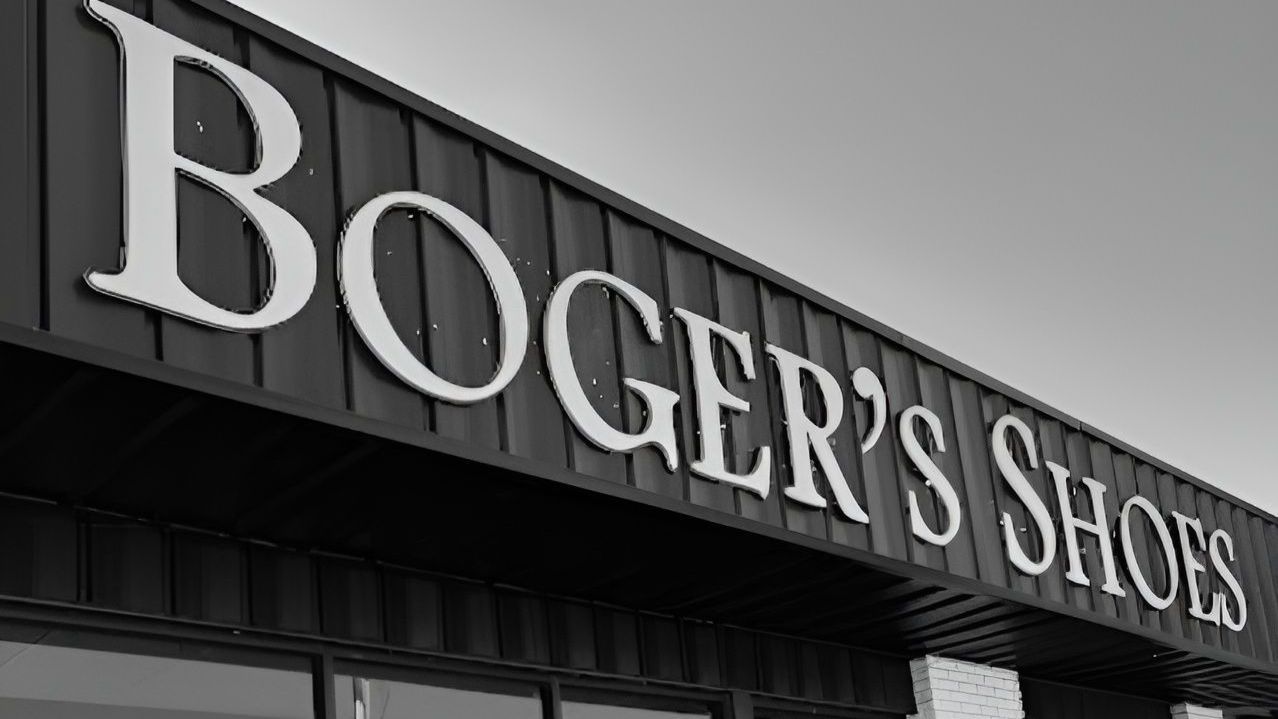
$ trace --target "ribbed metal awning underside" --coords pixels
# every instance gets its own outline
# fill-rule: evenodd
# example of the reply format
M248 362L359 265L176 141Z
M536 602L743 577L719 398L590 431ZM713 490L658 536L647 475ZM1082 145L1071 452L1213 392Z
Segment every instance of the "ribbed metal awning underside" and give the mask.
M9 344L0 344L4 403L0 416L0 491L295 547L338 553L631 608L913 656L935 653L1017 669L1026 675L1167 700L1236 707L1278 707L1278 677L1210 652L1171 647L1145 636L931 579L909 578L815 548L627 500L624 494L597 492L474 463L404 444Z

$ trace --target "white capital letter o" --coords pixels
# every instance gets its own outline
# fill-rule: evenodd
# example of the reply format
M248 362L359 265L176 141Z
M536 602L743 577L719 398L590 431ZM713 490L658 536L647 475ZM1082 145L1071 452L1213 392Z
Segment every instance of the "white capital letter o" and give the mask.
M455 404L472 404L492 397L501 392L516 375L525 356L529 331L527 307L521 286L509 261L489 234L465 213L445 201L419 192L400 191L383 194L371 200L357 211L345 228L339 248L338 274L342 295L353 324L374 355L396 376L426 395ZM397 208L417 209L431 215L451 231L476 259L488 280L497 304L500 333L500 354L497 370L490 381L479 387L461 386L440 377L420 362L397 335L382 305L374 274L374 228L384 213Z

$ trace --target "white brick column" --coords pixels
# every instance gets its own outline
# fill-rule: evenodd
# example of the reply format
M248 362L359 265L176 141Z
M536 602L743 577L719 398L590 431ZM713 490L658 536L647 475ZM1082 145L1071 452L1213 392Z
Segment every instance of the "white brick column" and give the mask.
M1223 711L1218 709L1211 709L1189 704L1179 704L1172 707L1171 715L1172 719L1223 719Z
M928 656L911 661L911 670L918 713L913 716L918 719L1024 719L1018 674L1014 671L934 656ZM1198 715L1184 715L1188 718L1198 719Z

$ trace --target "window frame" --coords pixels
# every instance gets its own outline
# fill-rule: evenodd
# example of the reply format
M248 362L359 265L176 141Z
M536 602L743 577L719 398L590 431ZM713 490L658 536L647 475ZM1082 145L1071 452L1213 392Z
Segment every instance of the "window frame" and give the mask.
M240 669L288 672L296 675L311 686L305 697L311 708L311 714L319 717L314 689L316 672L314 659L306 653L170 635L161 632L106 628L85 623L15 619L0 604L0 640L24 647L38 647L75 652L90 652L103 654L108 662L117 657L124 658L131 657L229 667Z
M547 717L548 687L535 677L526 677L504 672L498 673L478 671L466 671L462 668L448 666L428 665L417 666L396 662L359 660L335 655L331 665L331 673L327 674L327 685L333 689L334 715L338 713L336 705L336 683L339 677L347 676L358 679L367 679L516 696L535 696L541 703L542 718Z
M136 614L54 602L0 597L0 637L30 643L47 643L96 650L304 672L311 676L313 712L316 719L337 719L335 679L339 674L421 683L430 677L475 686L536 686L542 699L542 719L562 719L560 708L564 695L623 706L709 710L713 719L809 719L814 716L832 719L904 719L906 714L823 701L784 697L758 691L694 685L675 681L522 663L496 657L468 656L373 643L218 624L180 618Z

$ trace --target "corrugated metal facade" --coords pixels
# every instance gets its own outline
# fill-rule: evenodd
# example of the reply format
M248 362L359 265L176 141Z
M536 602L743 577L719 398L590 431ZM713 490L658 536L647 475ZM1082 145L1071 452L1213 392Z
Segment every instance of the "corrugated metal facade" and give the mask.
M580 674L613 676L632 683L645 681L742 691L899 714L913 711L913 695L907 665L899 658L834 644L542 594L456 577L233 540L222 536L143 523L113 515L9 500L0 501L0 594L43 598L144 615L164 616L198 626L237 627L343 641L357 657L360 647L395 646L419 656L452 655L510 665L542 666Z
M316 243L320 270L314 297L298 317L260 336L221 332L96 294L81 279L86 270L119 267L121 222L119 60L115 40L73 0L23 0L6 6L0 30L0 78L7 102L0 106L1 210L8 223L0 272L0 320L38 333L197 373L214 393L239 397L249 388L280 409L522 473L627 498L647 493L696 516L720 514L733 524L974 595L983 594L1128 631L1186 653L1271 674L1278 673L1278 528L1274 518L1238 501L510 143L215 0L112 0L114 4L206 49L243 64L279 89L291 103L303 127L302 160L265 194L304 223ZM915 539L909 529L905 493L930 494L900 449L895 421L864 457L857 449L869 408L851 400L833 446L853 491L871 515L868 526L792 503L775 490L767 499L679 471L669 474L651 449L628 456L601 452L578 435L563 415L540 357L541 310L554 283L585 267L608 270L650 294L662 308L684 307L751 335L760 379L747 383L730 360L722 363L729 390L751 401L751 412L728 420L729 469L745 470L756 447L784 447L778 384L761 351L765 340L812 359L843 380L863 365L882 377L894 412L920 402L939 416L949 443L937 462L957 487L966 515L959 537L943 550ZM499 397L467 408L429 400L392 376L363 345L338 300L334 259L339 230L348 214L381 192L413 188L447 200L480 221L498 241L517 271L532 314L532 350L515 381ZM1201 517L1207 531L1222 527L1235 539L1239 572L1252 614L1243 632L1233 632L1189 618L1183 592L1165 612L1066 582L1060 560L1037 579L1017 572L1006 560L998 517L1005 511L1025 527L1024 509L993 468L988 430L1009 411L1034 429L1042 456L1107 485L1106 510L1112 520L1126 497L1139 492L1162 509ZM496 319L483 274L462 247L431 220L399 211L378 225L377 270L382 300L401 339L440 374L464 382L483 382L496 361ZM677 421L683 448L696 446L692 385L683 327L667 320L664 345L648 343L634 314L601 293L573 303L576 366L598 412L617 426L638 428L642 406L619 383L630 375L676 389L683 396ZM261 247L231 204L190 182L180 190L181 277L197 292L228 307L251 307L261 295L266 264ZM183 69L178 81L178 150L207 164L242 170L252 161L251 125L229 89L195 69ZM71 453L35 461L17 440L6 443L0 458L27 471L0 479L1 489L52 500L86 500L69 476L98 471L99 457ZM1141 533L1137 542L1145 566L1156 566L1156 540ZM257 595L226 595L229 622ZM1026 473L1041 497L1052 495L1043 469ZM1088 576L1102 576L1097 551L1086 554ZM778 460L775 486L788 484L788 468ZM923 512L935 526L937 508L924 501ZM178 607L148 606L139 609L182 613Z

